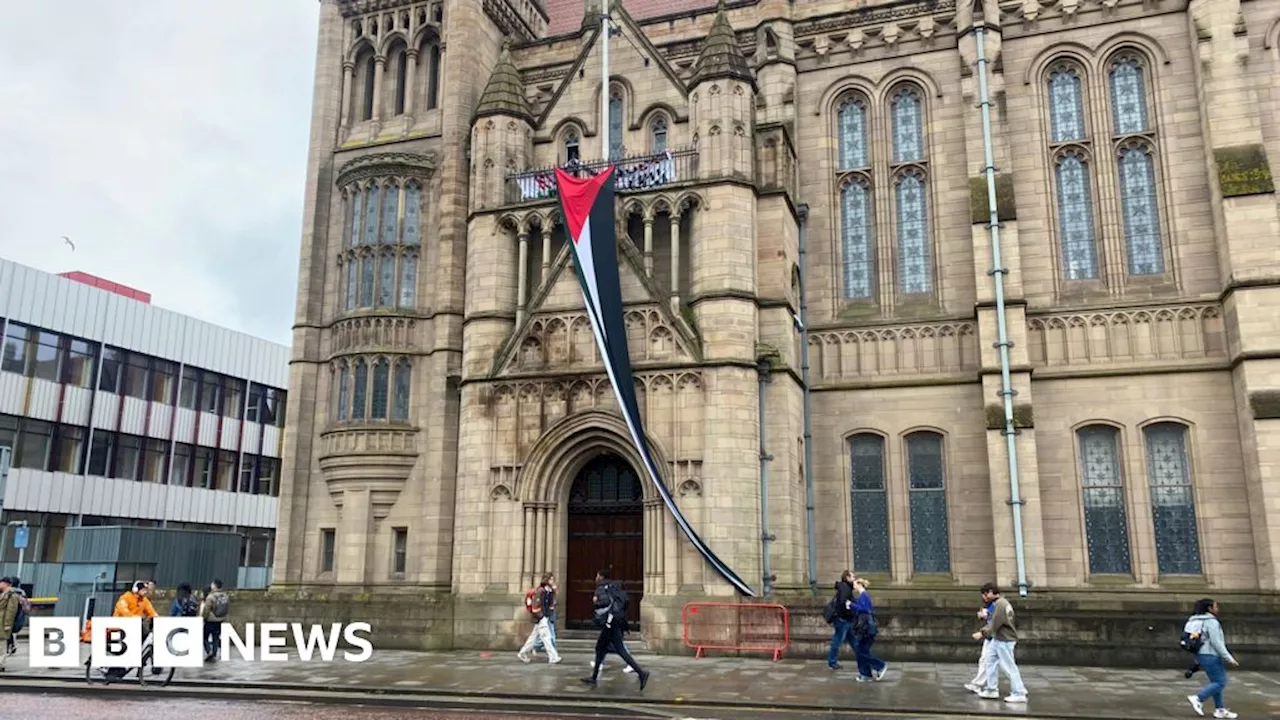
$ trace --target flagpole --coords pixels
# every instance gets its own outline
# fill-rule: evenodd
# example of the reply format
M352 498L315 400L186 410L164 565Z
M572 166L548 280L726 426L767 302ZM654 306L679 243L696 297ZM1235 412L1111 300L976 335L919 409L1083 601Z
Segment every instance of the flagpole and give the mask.
M611 163L610 142L609 88L610 82L609 59L609 15L610 11L609 0L602 0L601 7L601 32L600 36L602 68L601 103L601 122L602 158Z

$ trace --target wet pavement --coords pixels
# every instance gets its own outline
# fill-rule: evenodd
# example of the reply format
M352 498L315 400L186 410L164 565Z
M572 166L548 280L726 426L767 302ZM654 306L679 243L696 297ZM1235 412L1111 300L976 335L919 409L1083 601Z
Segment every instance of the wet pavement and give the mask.
M364 663L301 661L262 663L236 659L178 671L172 687L155 692L237 693L240 699L295 696L299 699L349 703L365 697L380 704L444 697L500 702L522 711L612 708L608 715L620 718L618 707L646 716L675 717L668 708L687 708L691 716L743 718L763 714L792 719L836 711L940 716L963 715L1150 720L1193 716L1185 697L1198 689L1205 676L1186 681L1180 669L1148 670L1030 666L1022 669L1031 700L1025 707L979 699L962 687L974 674L975 666L926 663L893 663L883 683L856 683L852 661L833 673L821 660L786 660L776 663L763 659L686 657L642 655L636 659L654 674L646 690L641 694L635 674L622 674L620 662L611 656L597 688L588 688L577 680L587 674L590 658L585 650L565 648L565 662L550 667L542 655L535 664L523 665L513 653L377 651ZM1229 706L1243 718L1280 718L1280 673L1234 671L1226 693ZM8 670L0 678L0 693L11 683L84 689L83 670L27 669L25 645L8 663Z
M213 715L231 717L241 720L487 720L494 717L503 720L568 720L563 716L540 714L475 714L399 708L367 708L344 706L326 706L309 703L281 702L252 703L228 701L211 702L200 699L140 699L113 698L109 700L61 695L2 694L6 716L22 718L57 718L61 720L106 720L144 718L199 718Z

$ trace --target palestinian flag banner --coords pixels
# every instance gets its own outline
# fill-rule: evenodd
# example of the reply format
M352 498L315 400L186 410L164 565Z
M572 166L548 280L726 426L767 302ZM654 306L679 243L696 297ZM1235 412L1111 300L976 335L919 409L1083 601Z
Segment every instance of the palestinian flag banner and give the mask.
M560 169L556 169L556 184L567 230L571 239L576 270L582 289L588 316L610 380L633 442L649 477L682 532L705 559L744 596L755 597L752 589L715 555L684 518L669 491L647 445L638 408L633 374L625 330L619 272L615 218L615 168L611 166L592 177L580 179Z

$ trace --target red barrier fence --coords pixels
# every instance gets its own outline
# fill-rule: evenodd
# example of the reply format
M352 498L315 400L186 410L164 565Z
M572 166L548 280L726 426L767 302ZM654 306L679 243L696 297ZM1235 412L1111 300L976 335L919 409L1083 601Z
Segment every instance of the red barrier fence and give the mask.
M682 638L685 646L696 650L696 657L701 658L705 650L716 650L771 653L775 662L779 660L783 651L789 647L790 639L789 614L784 606L773 604L753 604L693 602L685 605L682 614Z

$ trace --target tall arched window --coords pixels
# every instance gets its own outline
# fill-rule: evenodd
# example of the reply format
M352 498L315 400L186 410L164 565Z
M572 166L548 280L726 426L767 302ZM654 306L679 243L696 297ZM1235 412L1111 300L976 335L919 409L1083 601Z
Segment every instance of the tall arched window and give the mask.
M405 200L404 233L403 241L405 245L415 246L419 244L421 205L421 191L417 182L411 181L405 185Z
M1146 65L1142 57L1132 52L1121 52L1108 65L1112 131L1118 167L1118 181L1127 266L1129 275L1160 275L1166 270L1159 212L1155 132L1148 108L1148 83L1145 75Z
M399 207L399 188L393 183L387 185L383 190L383 200L382 215L379 242L383 244L395 244L397 240L397 223Z
M1093 280L1099 277L1099 268L1090 156L1083 72L1072 62L1064 61L1052 67L1047 80L1047 92L1050 122L1050 143L1053 156L1057 228L1064 278L1068 280Z
M660 153L666 151L668 144L668 127L666 118L662 116L658 116L653 121L651 127L651 151L655 153Z
M380 357L375 360L373 366L370 420L386 420L388 408L390 372L388 360Z
M624 108L624 99L622 89L615 85L610 87L610 91L608 106L609 139L610 143L608 151L610 160L616 160L621 158L623 152Z
M364 233L363 244L372 245L376 243L378 232L378 215L380 207L379 200L379 186L375 183L371 183L366 191Z
M1127 521L1127 503L1124 485L1118 429L1109 426L1095 425L1078 430L1079 456L1089 568L1090 574L1114 574L1127 575L1131 573L1130 545Z
M889 512L887 496L885 442L881 436L869 433L861 433L848 438L851 472L851 496L854 569L860 573L872 572L887 573L891 572L890 557Z
M396 275L395 271L396 259L395 253L390 251L382 251L379 256L378 287L376 306L381 307L387 307L392 306L395 298L395 288Z
M362 357L356 361L355 365L352 398L352 406L351 419L356 420L364 420L367 415L368 368L365 361Z
M396 80L394 102L394 116L404 115L406 103L408 64L409 60L406 49L400 48L395 54Z
M935 432L919 431L905 437L909 484L911 537L913 569L915 573L950 573L950 561L943 436Z
M361 285L359 297L359 307L372 307L374 298L375 258L372 254L366 252L359 257L361 268Z
M580 160L579 136L576 130L571 129L564 134L564 141L565 163L571 163Z
M1186 426L1171 422L1151 424L1144 429L1148 476L1151 498L1158 570L1161 575L1199 575L1202 571L1197 519Z
M348 207L348 213L350 232L348 240L351 246L360 245L361 202L362 196L361 192L356 188L350 195Z
M375 93L376 65L372 53L368 53L363 59L363 93L361 113L361 119L365 121L372 120L375 100L374 91Z
M394 395L391 419L395 421L407 421L409 416L409 409L412 367L410 361L406 358L401 358L396 363L394 375Z
M892 142L892 159L894 166L894 201L897 259L897 285L899 293L906 295L931 293L933 288L933 274L932 251L929 228L929 205L927 196L926 155L926 142L923 129L923 95L915 86L904 86L893 94L890 106Z
M338 384L336 416L338 421L346 421L348 417L350 405L350 396L351 384L350 369L346 362L342 362L339 367L338 372Z
M377 307L416 308L417 273L419 267L423 202L420 180L375 180L369 183L363 193L353 186L346 191L349 198L348 216L351 220L350 234L356 247L346 250L341 260L345 265L345 293L341 294L342 309L347 311ZM379 246L375 255L366 246L376 242Z
M348 312L356 307L357 295L359 287L358 269L359 263L358 259L353 256L349 256L345 259L346 265L346 281L345 308Z
M836 114L838 147L837 168L840 191L839 205L840 213L841 265L842 295L845 300L868 300L873 298L875 258L876 250L870 170L871 165L867 123L867 104L862 96L850 95L841 100Z
M440 72L441 56L438 44L431 44L428 51L428 77L427 100L427 109L436 109L438 106L439 96Z

